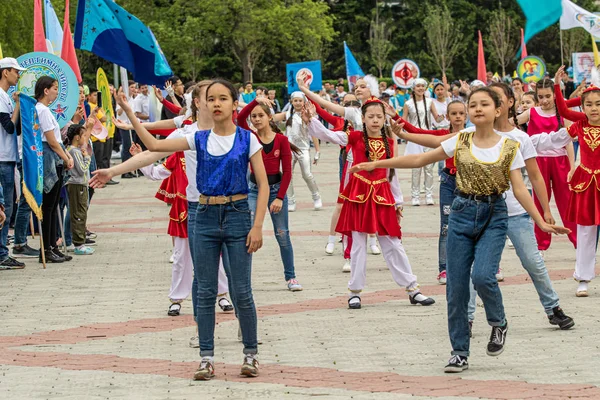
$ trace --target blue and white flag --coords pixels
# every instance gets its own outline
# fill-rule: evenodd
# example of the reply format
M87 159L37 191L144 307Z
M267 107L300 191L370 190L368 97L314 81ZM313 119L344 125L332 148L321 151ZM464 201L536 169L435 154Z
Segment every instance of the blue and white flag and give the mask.
M63 30L61 25L58 19L50 0L44 0L45 32L46 30L46 40L50 42L52 49L48 46L48 51L60 57L61 53L63 36Z
M346 65L347 78L350 92L352 91L357 79L360 77L365 76L364 72L363 72L353 54L350 50L345 41L344 42L344 49Z
M322 74L321 63L320 59L315 61L303 62L288 64L286 66L286 72L288 88L288 93L290 94L295 91L299 90L297 83L297 76L300 75L311 91L318 91L322 90Z
M29 206L38 219L42 220L43 178L43 161L42 132L39 123L37 112L35 106L37 101L22 93L19 95L20 101L20 113L22 130L23 150L22 160L23 172L23 194Z
M172 71L152 31L137 18L111 0L79 0L77 14L75 33L75 47L80 49L89 51L130 71L137 82L150 85L164 86L165 81L173 75Z

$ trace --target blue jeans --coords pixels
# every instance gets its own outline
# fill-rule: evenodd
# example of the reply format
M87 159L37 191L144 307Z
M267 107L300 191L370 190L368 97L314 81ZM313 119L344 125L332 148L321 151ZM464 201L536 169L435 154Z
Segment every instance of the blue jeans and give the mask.
M493 203L483 202L456 197L452 205L449 220L447 247L447 286L446 290L448 314L448 326L453 355L469 356L469 344L468 307L470 295L469 278L471 278L479 296L483 301L488 322L492 326L502 326L506 322L501 292L495 277L500 262L508 227L508 219L506 203L502 198ZM489 217L489 225L484 229Z
M16 246L21 246L27 244L27 236L31 212L31 209L26 200L25 201L25 196L22 195L19 200L17 211L15 219L14 232L15 240L14 242ZM23 174L22 163L18 163L17 166L21 176L21 193L23 186Z
M194 234L191 248L193 255L195 276L198 284L197 297L197 320L200 348L200 356L214 356L215 305L217 296L219 259L223 250L227 250L228 262L224 262L225 271L229 281L233 301L241 327L245 354L257 354L257 315L252 293L251 283L252 255L248 253L246 242L251 226L251 213L246 199L223 205L208 205L198 204L196 209Z
M196 263L194 256L194 250L193 248L196 216L196 210L199 202L194 202L188 201L188 238L192 260L194 267ZM193 311L194 319L196 322L197 310L197 297L198 285L195 273L193 279L192 291L192 295Z
M438 246L439 272L446 271L447 249L446 251L447 245L448 221L451 207L455 197L456 183L456 177L447 173L442 171L440 175L440 188L439 192L440 214L440 232Z
M523 267L529 274L533 282L541 302L547 314L552 315L552 308L559 306L559 299L557 294L554 290L544 262L538 249L534 231L533 221L527 213L515 216L508 217L508 236L512 242Z
M283 263L285 280L287 281L296 277L295 274L293 248L290 237L288 219L288 201L286 195L283 200L283 205L281 210L277 213L270 213L271 218L273 225L276 239L279 246L281 258ZM248 199L249 205L252 215L252 225L254 222L254 214L256 210L256 206L258 193L258 186L249 181L249 191ZM271 203L276 199L280 188L280 183L269 186L270 193L267 207L270 207Z
M4 212L6 216L6 220L0 232L0 261L5 260L9 255L7 244L8 232L14 204L14 198L15 178L16 162L10 162L2 161L0 164L0 184L3 188L4 204Z

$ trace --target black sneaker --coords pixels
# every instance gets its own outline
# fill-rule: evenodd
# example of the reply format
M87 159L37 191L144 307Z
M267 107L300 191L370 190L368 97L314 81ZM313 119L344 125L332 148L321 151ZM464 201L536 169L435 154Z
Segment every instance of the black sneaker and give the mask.
M40 251L32 248L26 244L22 246L14 246L12 250L13 256L16 258L32 258L39 257Z
M506 335L508 330L508 326L507 321L504 326L493 326L491 335L490 340L487 346L487 354L490 356L498 356L503 352L506 339Z
M95 239L97 238L97 234L88 230L86 232L86 237L90 239Z
M462 356L458 355L453 355L444 369L444 372L449 373L459 373L469 368L468 364L467 357Z
M85 245L90 246L96 246L96 241L92 240L88 238L86 238L85 243Z
M65 262L65 259L56 254L50 250L46 250L44 251L45 259L46 263L61 263ZM43 262L41 254L40 253L39 259L39 263Z
M135 178L135 174L134 176L133 174L128 172L129 173L122 174L121 177L123 179L128 179Z
M70 261L74 258L72 256L63 254L64 253L60 252L58 247L55 247L51 249L52 252L60 257L64 258L65 261Z
M561 330L567 330L573 327L575 324L572 318L566 315L559 306L553 308L553 315L549 316L548 317L550 324L559 326Z
M120 183L121 182L115 181L112 179L111 179L105 184L108 185L116 185Z
M8 270L21 269L25 268L25 264L9 256L7 258L0 262L0 270Z

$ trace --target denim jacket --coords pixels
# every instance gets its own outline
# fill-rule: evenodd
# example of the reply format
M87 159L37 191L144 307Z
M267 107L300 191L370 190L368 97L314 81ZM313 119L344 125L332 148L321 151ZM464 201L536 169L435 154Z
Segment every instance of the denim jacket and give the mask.
M48 144L47 142L43 142L43 150L44 172L44 193L48 193L54 186L59 180L57 166L63 166L64 162L52 148ZM63 169L63 182L66 182L66 178L68 177L68 171Z

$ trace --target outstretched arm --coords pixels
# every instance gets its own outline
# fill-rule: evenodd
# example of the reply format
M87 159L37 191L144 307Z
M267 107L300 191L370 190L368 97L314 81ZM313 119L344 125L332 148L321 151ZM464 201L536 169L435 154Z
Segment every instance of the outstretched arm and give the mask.
M418 154L396 157L389 159L363 163L351 167L350 173L358 172L362 170L371 171L376 168L401 168L406 169L419 168L449 158L441 146L429 152Z
M306 96L310 100L315 103L319 105L323 108L338 115L343 116L345 115L344 107L338 104L328 101L324 99L319 95L310 91L308 87L304 83L301 79L298 79L298 84L299 88Z
M574 122L586 119L585 113L581 112L577 112L569 109L569 107L573 107L573 105L568 105L568 103L564 98L563 94L560 88L560 84L559 83L565 74L565 66L561 66L558 70L555 75L555 81L554 90L556 105L558 111L560 115L564 118ZM569 102L574 103L571 99Z

